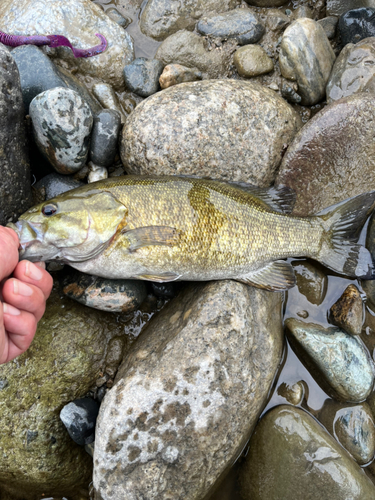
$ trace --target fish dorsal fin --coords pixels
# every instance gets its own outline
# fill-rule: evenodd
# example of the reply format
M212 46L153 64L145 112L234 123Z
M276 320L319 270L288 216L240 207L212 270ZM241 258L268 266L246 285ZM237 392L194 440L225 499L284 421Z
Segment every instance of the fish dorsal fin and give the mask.
M239 281L248 285L272 291L281 291L286 290L294 286L296 282L295 275L292 266L287 261L279 260L266 265L266 266L255 272L239 278L236 278L236 281Z
M287 214L292 212L296 199L296 195L293 189L286 186L273 187L269 188L261 188L242 182L228 182L231 186L237 187L257 197L267 205L274 211Z
M134 276L134 278L144 280L162 283L175 281L179 279L181 275L171 272L164 272L166 273L154 274L142 274Z
M180 239L180 231L173 227L165 226L147 226L128 230L124 229L122 232L128 240L130 244L129 251L133 252L140 248L147 246L157 245L174 246Z

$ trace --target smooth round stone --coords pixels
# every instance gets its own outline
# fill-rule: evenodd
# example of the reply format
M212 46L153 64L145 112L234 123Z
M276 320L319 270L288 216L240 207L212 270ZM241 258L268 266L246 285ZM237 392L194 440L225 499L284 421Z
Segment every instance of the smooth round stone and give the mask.
M314 375L318 377L323 389L337 399L346 402L361 402L372 392L375 376L374 364L368 351L359 337L351 335L336 327L325 328L317 324L308 323L292 318L285 320L286 329L293 348Z
M147 59L142 57L136 59L124 68L124 77L127 87L133 92L143 97L147 97L155 93L159 90L159 78L162 73L164 66L162 62L156 59Z
M328 39L321 25L311 19L304 18L294 21L285 31L281 39L279 62L282 75L286 78L297 81L298 87L298 93L301 97L301 105L312 105L317 103L324 99L325 95L325 88L335 59L335 55L332 49Z
M333 324L340 327L350 334L355 335L359 335L361 332L363 320L363 305L361 296L359 290L355 285L352 284L347 287L342 295L335 304L333 304L330 310L330 319Z
M105 83L98 83L93 86L92 90L93 94L104 108L114 110L120 113L121 119L121 123L123 124L125 123L127 114L126 114L121 105L116 94L111 86Z
M204 36L210 35L221 38L234 38L241 45L256 43L263 36L265 29L258 17L254 12L248 9L236 9L231 11L209 17L204 17L199 20L196 26L197 31Z
M338 24L341 38L343 45L350 43L356 43L362 39L375 36L375 8L368 8L364 7L358 9L350 10L341 15Z
M121 158L128 173L144 175L195 175L233 181L244 181L264 187L271 185L280 161L284 143L290 143L301 123L299 116L285 101L271 90L251 82L231 80L186 83L166 89L142 102L129 117L124 127L121 145Z
M138 308L146 297L147 291L145 283L141 281L131 280L115 280L100 278L86 274L74 272L65 277L63 291L69 297L87 306L92 308L110 312L121 312L128 313Z
M242 451L264 405L281 357L283 342L281 319L281 294L273 294L228 280L189 286L152 319L135 344L132 353L126 356L117 374L113 388L107 393L100 409L96 431L93 484L99 498L104 500L132 498L136 484L138 498L197 500L207 498L214 485L223 477Z
M325 427L332 436L336 438L341 445L350 453L359 465L365 465L372 461L375 451L375 425L373 416L370 408L368 404L364 403L354 406L345 406L332 400L327 400L323 406L319 413L319 420Z
M290 404L294 405L298 405L302 402L305 395L306 388L303 381L300 381L292 385L289 385L284 382L277 388L277 394L280 396L285 398Z
M338 23L338 18L335 16L329 16L319 20L318 22L322 27L328 39L332 39L335 37Z
M82 398L81 399L77 399L69 403L63 407L60 413L60 418L74 442L82 446L84 446L93 442L95 438L95 425L99 410L99 405L93 398Z
M87 177L87 182L90 183L99 181L108 178L108 171L106 167L97 166L92 162L88 162L88 166L90 170Z
M326 91L328 103L356 93L365 92L375 93L375 36L361 41L355 45L351 44L346 45L340 53L332 69L332 72L328 81Z
M51 173L39 180L33 187L38 190L43 188L44 192L44 200L48 200L57 196L67 191L77 188L85 184L70 177L62 175L55 173Z
M296 136L284 156L276 180L276 185L286 185L294 190L297 196L293 213L297 215L310 215L353 196L375 189L375 152L374 131L375 101L373 95L367 94L356 94L337 101L325 107L310 120L305 125ZM355 167L355 175L352 174Z
M350 10L366 7L375 8L375 0L327 0L327 4L326 9L327 16L339 16Z
M159 79L160 88L164 89L180 83L202 80L202 73L198 69L194 68L189 68L185 66L178 64L168 64L164 69Z
M124 29L132 23L132 19L122 16L120 12L115 8L114 7L106 10L106 14L115 22Z
M316 305L320 305L323 301L326 295L328 284L328 280L326 274L319 268L310 261L296 261L292 263L294 272L296 277L296 283L299 292L305 296L309 302Z
M291 406L281 405L270 410L261 420L252 436L248 454L240 472L241 495L244 500L302 500L314 500L318 498L333 500L372 500L375 496L375 486L354 461L311 415L301 409Z
M261 75L273 71L274 67L272 60L267 54L263 48L258 45L248 45L237 50L234 55L233 61L240 76L247 78Z
M58 173L65 174L75 173L85 165L88 154L90 134L93 122L92 114L88 106L77 93L69 89L61 88L55 88L41 93L33 99L30 105L30 114L36 143L38 147Z
M98 166L107 167L113 163L116 155L118 139L121 125L121 117L119 112L109 109L107 109L100 112L94 116L94 121L91 135L90 152L89 152L91 161Z

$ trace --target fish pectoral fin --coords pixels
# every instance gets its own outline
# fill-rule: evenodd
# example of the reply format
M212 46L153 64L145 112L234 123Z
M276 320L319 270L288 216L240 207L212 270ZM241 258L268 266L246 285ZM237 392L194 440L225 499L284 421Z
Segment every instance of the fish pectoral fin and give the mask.
M296 282L295 275L292 266L287 261L279 260L266 265L266 266L257 271L242 277L235 279L238 281L248 285L272 291L281 291L286 290L294 286Z
M180 238L180 231L173 227L165 226L147 226L125 231L123 233L130 243L129 251L133 252L142 247L146 246L159 245L172 246L179 242Z
M172 272L166 272L158 275L154 274L146 274L138 275L134 276L135 279L139 279L157 282L162 283L168 282L175 281L179 279L180 275L177 274Z

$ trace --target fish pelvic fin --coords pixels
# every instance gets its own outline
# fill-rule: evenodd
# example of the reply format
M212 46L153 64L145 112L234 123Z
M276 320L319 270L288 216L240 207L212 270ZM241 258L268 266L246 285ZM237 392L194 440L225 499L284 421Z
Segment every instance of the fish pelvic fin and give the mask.
M375 273L374 264L370 253L364 246L357 243L361 231L366 220L375 206L375 191L362 194L344 201L339 204L324 210L315 215L320 219L323 229L323 233L320 250L316 259L323 263L327 267L340 274L355 278L358 277L364 279L375 279Z
M287 261L279 260L270 263L260 269L249 274L248 275L236 278L236 280L245 284L271 291L283 291L293 287L296 283L296 280L293 268Z

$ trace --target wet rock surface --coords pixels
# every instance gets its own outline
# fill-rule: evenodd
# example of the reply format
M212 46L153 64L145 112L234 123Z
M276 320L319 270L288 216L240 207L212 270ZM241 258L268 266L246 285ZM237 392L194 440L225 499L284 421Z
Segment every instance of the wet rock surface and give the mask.
M296 283L299 292L305 296L309 302L316 305L320 305L323 301L326 295L327 289L327 277L322 270L313 263L308 261L295 261L293 264L293 268L296 278Z
M361 333L363 318L363 308L362 299L358 288L354 285L349 285L344 292L338 301L333 304L330 310L330 319L333 324L340 327L352 335L358 335Z
M121 157L128 173L139 174L163 174L174 175L178 174L206 176L224 180L240 180L266 187L271 184L281 157L283 146L293 138L300 125L299 117L293 109L272 91L256 84L231 80L229 81L206 81L182 84L159 93L140 104L129 118L123 130L121 146Z
M319 378L318 382L324 386L324 390L339 400L349 402L361 402L370 394L373 388L375 373L373 362L363 342L357 337L348 334L339 328L333 327L327 329L317 324L308 323L292 318L285 320L286 331L294 349L305 364L310 367L315 377Z
M156 59L137 58L124 68L124 77L127 87L133 92L142 97L147 97L155 93L159 90L159 78L162 73L164 66L162 62Z
M375 0L327 0L327 15L334 16L339 16L350 10L365 7L375 8Z
M296 136L284 155L275 183L285 185L295 190L297 196L293 214L306 215L316 213L324 208L361 193L369 191L375 188L375 144L373 140L373 118L375 110L375 102L372 96L368 94L357 94L340 100L327 106L308 122ZM360 171L361 175L353 175L353 164L356 172Z
M43 92L33 99L30 105L30 111L35 139L38 146L41 151L58 173L65 174L75 173L85 165L87 159L89 147L89 137L93 123L93 117L88 106L77 93L69 89L57 88Z
M316 22L307 18L295 20L284 32L280 46L280 56L279 60L281 73L286 78L297 81L298 87L298 94L301 96L301 105L312 105L317 103L325 97L325 88L335 59L335 55L332 49L328 39L322 27Z
M185 66L178 64L168 64L164 69L159 79L160 87L164 89L177 84L182 83L201 80L202 78L202 73L196 68L189 68Z
M248 45L237 50L234 56L233 61L240 76L245 77L251 77L261 75L273 71L274 65L271 58L267 54L263 48L257 45Z
M241 449L254 426L280 359L282 347L281 319L280 315L281 295L269 293L231 281L192 286L168 305L150 324L120 368L113 388L107 395L101 407L97 426L94 459L94 485L98 497L103 499L145 496L149 499L166 498L203 499Z
M333 438L306 411L290 406L282 405L273 409L264 416L258 425L250 441L249 452L241 472L241 492L244 500L279 500L280 498L292 500L326 498L337 500L348 498L355 500L370 500L374 498L375 488L360 468Z
M89 156L92 162L98 166L107 167L111 165L114 161L117 151L118 140L121 126L121 117L120 113L114 110L108 109L100 112L94 116L93 126L91 136Z
M97 417L99 410L99 405L93 398L82 398L71 402L64 406L60 413L60 417L73 441L82 446L87 445L93 442L95 438L95 426Z
M350 10L344 13L339 20L339 30L342 42L345 45L349 43L356 43L361 40L366 38L375 36L375 8L367 8L363 7L358 9Z

